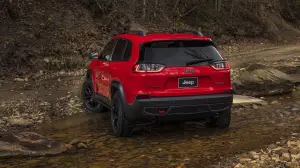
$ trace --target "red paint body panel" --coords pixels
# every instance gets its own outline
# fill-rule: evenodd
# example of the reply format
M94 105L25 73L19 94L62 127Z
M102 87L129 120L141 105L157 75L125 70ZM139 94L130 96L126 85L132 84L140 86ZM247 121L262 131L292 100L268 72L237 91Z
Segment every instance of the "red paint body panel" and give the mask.
M103 62L98 59L93 59L89 67L92 72L92 78L95 92L104 96L111 100L111 85L112 81L117 81L122 84L124 91L127 104L132 104L134 101L137 95L143 94L147 94L151 97L164 97L187 96L192 96L214 94L222 93L232 89L231 86L230 73L229 69L223 70L216 70L210 66L199 66L177 67L167 67L162 71L158 73L139 73L133 72L133 68L136 64L138 60L140 51L139 48L141 44L152 41L173 40L180 40L184 39L191 40L211 40L209 37L186 34L149 34L146 36L142 36L127 34L121 34L112 38L121 38L130 40L133 44L131 57L129 61L109 62ZM194 88L178 88L178 78L182 77L198 77L198 87ZM183 69L193 69L195 73L185 73Z

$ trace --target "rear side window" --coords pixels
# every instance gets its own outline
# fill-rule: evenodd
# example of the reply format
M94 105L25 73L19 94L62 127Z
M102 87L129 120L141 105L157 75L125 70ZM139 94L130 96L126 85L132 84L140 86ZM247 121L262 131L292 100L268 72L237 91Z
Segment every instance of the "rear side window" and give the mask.
M130 41L123 39L118 39L118 41L114 50L113 56L112 57L112 61L126 61L130 59L131 53L131 49L132 45L131 41Z
M114 39L109 42L107 44L103 50L100 56L100 59L106 61L111 61L112 55L117 41Z
M144 44L141 48L140 53L139 61L145 63L150 63L163 64L167 66L185 66L186 63L204 59L207 59L211 61L218 61L223 60L216 48L213 46L212 42L208 41L198 40L174 40L170 41L157 41ZM206 65L210 62L202 62L193 65Z
M130 59L132 52L132 42L131 41L127 41L127 44L125 52L123 58L124 61L128 61Z

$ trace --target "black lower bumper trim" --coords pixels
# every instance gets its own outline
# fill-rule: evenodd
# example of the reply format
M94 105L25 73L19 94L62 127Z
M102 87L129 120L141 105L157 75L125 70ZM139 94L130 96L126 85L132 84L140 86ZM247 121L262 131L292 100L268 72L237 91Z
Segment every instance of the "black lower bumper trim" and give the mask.
M173 97L153 98L149 99L137 100L131 105L127 105L126 110L125 108L126 114L126 118L131 121L134 121L144 119L153 119L153 117L159 117L168 118L168 116L189 116L189 117L194 115L201 116L202 113L204 115L202 116L213 115L217 113L224 111L231 108L233 100L233 94L217 94L215 95L203 95L199 96L177 97Z

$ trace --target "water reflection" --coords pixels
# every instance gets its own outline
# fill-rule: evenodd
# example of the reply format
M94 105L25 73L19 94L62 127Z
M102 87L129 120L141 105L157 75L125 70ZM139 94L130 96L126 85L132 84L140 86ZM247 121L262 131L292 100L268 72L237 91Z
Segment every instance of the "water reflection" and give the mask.
M275 142L279 139L288 135L295 128L300 129L295 126L291 127L292 123L287 118L282 122L282 118L274 116L270 118L274 112L274 106L260 110L246 111L240 114L234 112L231 129L223 130L207 128L202 123L198 122L178 124L169 124L144 127L137 130L131 138L117 138L112 135L108 113L94 114L83 114L75 116L41 127L39 133L67 143L76 138L86 143L89 149L78 149L70 153L65 154L50 158L37 158L34 165L42 166L51 164L55 167L88 167L92 166L99 167L171 167L182 164L198 167L202 167L213 162L220 160L220 157L225 157L253 149L258 149L268 144ZM17 159L7 165L13 165L32 166L31 161ZM279 126L275 123L285 123ZM278 107L278 109L286 107Z

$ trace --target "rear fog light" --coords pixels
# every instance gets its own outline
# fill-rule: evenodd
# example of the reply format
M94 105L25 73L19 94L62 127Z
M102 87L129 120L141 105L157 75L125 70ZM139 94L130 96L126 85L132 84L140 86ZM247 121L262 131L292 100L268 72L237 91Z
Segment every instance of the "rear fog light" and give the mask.
M150 99L150 96L148 95L137 95L136 99Z
M159 114L165 114L167 111L167 109L159 109L157 110Z

